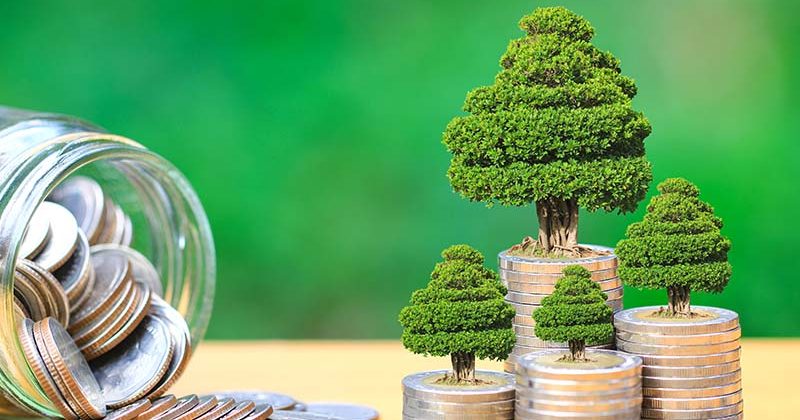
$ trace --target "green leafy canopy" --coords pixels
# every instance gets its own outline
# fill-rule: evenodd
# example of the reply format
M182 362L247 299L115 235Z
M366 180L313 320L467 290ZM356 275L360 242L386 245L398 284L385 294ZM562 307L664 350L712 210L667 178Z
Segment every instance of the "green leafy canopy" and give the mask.
M613 328L611 323L612 309L606 304L607 296L596 282L592 281L590 272L581 266L574 265L564 268L564 277L557 281L553 294L543 299L541 307L533 312L533 317L535 321L535 335L543 340L560 342L581 341L588 345L601 344L609 341L613 333Z
M404 329L402 341L406 348L415 353L436 356L445 356L456 352L471 353L482 359L504 360L515 344L515 335L511 325L515 311L504 299L507 290L500 282L496 273L484 267L484 257L476 250L466 245L454 245L441 252L444 260L435 266L428 287L413 292L410 305L401 310L399 320Z
M684 286L690 289L714 293L722 291L727 284L732 271L727 255L731 245L729 240L721 234L722 220L714 215L714 210L709 204L700 200L698 188L687 180L680 178L670 178L658 185L659 195L652 198L642 222L632 223L627 229L626 238L619 242L615 251L619 259L619 275L624 283L635 287L655 289L676 286Z
M539 8L520 21L520 27L527 33L525 37L511 41L500 61L501 69L491 86L480 87L468 93L464 106L469 115L454 118L444 132L443 141L453 156L448 175L454 189L470 200L519 206L548 198L577 199L578 205L592 211L598 209L632 211L644 197L652 177L650 165L646 159L643 141L651 132L650 124L642 114L632 109L631 102L637 91L633 80L621 74L619 60L609 53L599 50L590 43L594 30L586 19L562 7Z

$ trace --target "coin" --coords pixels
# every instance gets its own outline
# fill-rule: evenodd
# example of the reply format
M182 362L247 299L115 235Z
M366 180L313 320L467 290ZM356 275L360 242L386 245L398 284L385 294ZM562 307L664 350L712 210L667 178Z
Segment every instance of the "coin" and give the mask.
M90 363L91 369L100 386L107 405L113 408L118 408L144 397L161 379L168 368L173 355L172 338L168 327L162 320L148 314L128 338L115 347Z
M653 377L642 376L643 387L683 389L706 388L724 386L741 380L741 370L737 370L733 372L721 375L712 376L697 378L675 378Z
M72 410L57 387L36 345L33 333L33 328L34 322L29 319L23 319L18 328L18 334L26 360L44 393L66 420L77 420L77 416Z
M642 307L625 310L614 315L615 328L619 330L634 333L673 335L683 335L716 333L735 329L739 324L739 317L737 313L725 309L712 307L693 305L691 310L702 315L700 317L687 319L681 318L666 318L653 317L652 314L664 308L656 306Z
M132 333L142 321L147 314L151 305L150 292L148 286L142 283L135 283L140 292L138 295L138 300L133 308L132 314L128 317L126 313L126 321L110 338L94 341L81 348L87 360L92 360L112 349L118 344Z
M104 419L105 420L133 420L152 406L151 402L147 399L143 399L108 413Z
M81 282L86 276L91 264L89 254L89 243L83 232L79 230L76 245L74 251L68 260L58 269L52 272L62 286L70 300L75 300L81 292Z
M33 284L22 272L15 270L14 277L14 293L35 322L46 318L49 314L49 307L45 302L37 289Z
M729 394L740 390L742 385L740 381L737 381L727 385L705 388L691 388L683 389L663 388L643 387L642 391L645 397L676 398L696 398L719 396Z
M563 272L546 272L527 272L508 270L501 267L499 270L499 276L502 281L530 284L549 285L553 285L563 277ZM600 282L615 279L619 280L616 267L598 270L590 270L591 279L596 282Z
M608 350L593 350L587 351L587 358L594 359L596 364L584 363L575 363L559 362L568 353L563 350L544 350L518 358L518 372L539 379L578 380L585 381L608 380L627 378L632 376L639 377L643 361L639 357Z
M105 197L104 211L101 224L100 231L96 240L95 244L101 244L110 243L117 228L116 225L118 220L116 215L117 207L110 198Z
M737 327L731 330L715 333L710 333L686 335L671 335L651 334L633 333L617 330L616 334L616 338L630 342L643 344L666 345L679 345L683 346L716 344L738 340L741 336L741 329Z
M627 411L641 407L642 399L639 395L638 397L615 400L591 401L587 402L571 401L538 400L528 399L518 399L516 403L516 407L522 407L529 410L545 411L549 411L574 414L579 413L595 414L599 412L606 412Z
M639 382L635 386L616 388L609 388L605 390L581 391L554 391L546 389L539 389L520 387L516 390L516 395L517 399L545 400L550 401L556 400L580 402L603 401L608 400L641 398L642 394L642 389Z
M702 377L713 376L731 373L740 369L740 362L738 360L721 364L704 366L686 367L643 366L643 375L653 377L697 378Z
M95 282L88 301L72 314L72 320L69 329L73 331L82 327L113 304L123 290L124 282L131 281L130 272L130 265L125 254L117 252L102 250L91 250L91 261L95 274Z
M255 407L255 403L251 401L243 401L237 403L235 407L223 416L219 420L240 420L248 415L253 411Z
M374 420L379 417L379 413L374 409L370 407L359 405L340 403L309 403L307 406L307 411L337 416L354 420Z
M218 400L213 396L205 396L199 398L197 404L192 408L175 419L176 420L191 420L196 418L208 412L213 408L217 406Z
M570 265L580 265L591 271L613 268L617 267L618 261L611 248L593 245L587 245L595 251L605 254L591 257L579 258L567 258L559 259L528 257L519 257L510 255L505 251L501 252L498 256L500 268L515 271L543 273L562 273L564 268Z
M738 340L729 342L704 345L657 345L634 343L628 342L617 338L616 345L619 350L635 354L687 356L704 355L722 353L734 350L740 347Z
M525 419L529 418L542 419L581 418L588 419L619 420L639 419L641 408L639 407L629 409L601 412L579 413L570 412L566 413L558 411L551 411L530 409L517 405L517 419Z
M509 291L536 294L552 294L555 288L555 284L527 283L510 281L506 281L505 284ZM608 280L596 281L603 291L607 291L623 287L622 286L622 281L617 277Z
M124 227L122 235L119 243L123 246L130 246L132 242L133 238L133 226L131 218L129 216L125 215Z
M150 420L161 414L166 412L177 404L177 401L174 395L167 395L157 399L153 401L151 407L137 417L137 420Z
M459 403L431 401L415 398L404 394L403 400L404 414L414 410L419 411L431 411L448 414L463 414L476 415L505 414L509 413L513 414L514 408L514 399L475 403Z
M126 246L114 244L101 244L91 248L95 251L100 251L120 253L126 255L130 263L133 277L137 281L147 283L150 287L152 292L156 295L163 297L163 287L161 281L160 275L149 259L137 251Z
M26 231L18 251L18 257L27 259L34 258L46 246L51 234L50 224L46 213L37 210L32 217L26 229Z
M124 212L119 206L115 204L114 207L114 228L110 235L108 239L108 243L117 244L122 244L124 237L126 233L126 224L130 222L127 216Z
M125 316L126 311L132 312L134 306L137 300L138 289L133 282L129 281L123 286L124 290L111 306L89 322L77 330L73 329L70 331L76 343L79 347L94 341L105 334L109 337L115 333L121 326L126 321Z
M204 414L196 418L196 420L208 420L217 419L229 412L235 407L236 403L235 399L229 398L220 398L215 406Z
M682 410L701 409L716 408L724 406L728 406L742 401L742 394L740 390L733 393L720 396L708 397L676 398L648 398L643 401L643 408L671 409Z
M278 393L264 391L250 390L243 390L239 391L231 391L217 392L213 394L220 400L228 398L238 401L252 401L256 404L266 404L270 405L276 410L284 410L291 409L296 403L295 399L287 395Z
M167 303L157 296L152 295L151 302L150 314L162 320L169 328L172 338L173 352L173 356L168 369L161 381L150 393L151 396L158 396L162 394L174 384L184 371L187 365L191 355L191 338L188 326L182 316L173 308Z
M57 279L51 273L32 261L28 260L23 260L18 264L18 268L24 271L26 267L31 270L30 274L35 274L46 287L49 291L49 295L53 297L53 301L55 305L55 318L63 325L68 325L70 314L70 306L67 294Z
M190 411L199 404L199 400L197 396L193 394L176 399L176 405L166 412L156 417L156 420L174 420L180 418L184 418L186 413Z
M39 265L52 272L62 266L72 254L77 244L79 231L76 220L69 211L63 207L57 204L45 201L40 204L38 211L42 211L46 217L50 222L51 235L49 241L33 260Z
M104 209L104 192L98 183L90 178L79 176L71 178L57 187L50 195L48 199L61 205L70 211L76 219L80 229L84 232L91 243L93 243L99 233L99 229Z
M655 409L649 408L643 408L641 414L643 418L678 419L687 419L692 420L709 419L736 415L742 412L743 405L742 401L732 405L717 408L703 409L681 410Z
M450 371L441 370L435 371L423 372L406 376L402 382L404 394L408 396L427 401L432 401L462 403L469 403L492 402L500 400L514 399L514 376L506 373L480 370L476 371L476 378L485 380L494 384L487 386L464 387L435 384L436 379L443 377Z
M104 416L106 412L106 404L99 386L88 365L70 336L63 327L50 317L34 325L34 337L39 325L40 336L59 377L66 388L61 390L68 402L72 401L76 405L70 404L73 408L80 407L75 413L81 415L80 411L84 412L89 418L99 418ZM41 351L42 346L38 346Z
M264 420L268 419L273 412L273 407L267 404L263 404L261 405L256 405L253 411L245 417L245 420Z
M652 355L638 355L643 361L646 366L682 367L706 366L727 363L734 361L739 360L741 352L740 348L735 349L724 353L693 356L674 356Z

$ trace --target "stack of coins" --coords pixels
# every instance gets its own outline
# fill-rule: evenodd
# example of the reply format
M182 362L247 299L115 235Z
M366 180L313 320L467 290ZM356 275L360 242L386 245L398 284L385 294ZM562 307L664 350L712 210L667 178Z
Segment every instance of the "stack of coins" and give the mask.
M697 418L715 418L736 419L743 418L740 360L740 338L739 315L732 311L711 307L693 306L692 311L696 316L689 318L664 317L662 309L654 306L626 310L615 314L616 342L619 350L640 356L643 360L643 417L658 419Z
M585 353L589 361L571 362L561 359L568 353L561 350L544 350L520 357L517 364L516 419L571 418L612 419L639 419L642 399L641 376L642 359L610 350L589 350Z
M622 309L623 288L617 273L617 259L610 248L591 246L599 253L604 254L594 257L565 259L527 258L512 256L505 252L499 253L499 272L501 280L508 289L506 300L516 308L513 324L517 339L515 346L505 365L506 372L515 372L516 357L532 352L552 348L568 348L568 344L543 341L537 338L534 331L535 324L532 315L533 311L541 306L541 301L553 292L555 283L563 277L563 269L569 265L581 265L591 272L592 280L596 281L608 296L607 304L616 312ZM606 343L597 343L589 348L613 348L613 339Z
M79 177L62 184L34 213L18 251L19 256L15 271L14 294L14 309L20 321L18 333L31 369L55 408L67 419L101 418L107 410L126 406L145 397L156 397L164 393L180 376L191 356L191 339L188 326L181 314L163 300L161 278L147 258L128 246L133 238L133 228L129 218L103 191L97 183L88 178Z
M267 404L259 404L249 400L236 400L229 398L218 398L212 395L199 397L193 394L178 398L172 395L167 395L154 400L141 399L107 414L106 420L213 420L217 419L236 420L267 420L274 412L273 407Z
M432 371L406 376L403 380L403 419L514 419L514 376L506 373L486 371L476 371L476 380L483 382L472 385L448 385L436 383L449 371Z

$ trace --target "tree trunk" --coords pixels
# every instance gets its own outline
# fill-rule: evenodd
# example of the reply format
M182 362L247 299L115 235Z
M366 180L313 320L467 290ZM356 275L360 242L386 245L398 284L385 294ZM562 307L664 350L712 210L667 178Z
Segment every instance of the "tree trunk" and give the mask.
M566 200L556 199L549 199L536 202L537 217L539 223L538 240L539 244L546 253L562 254L577 247L578 245L578 220L579 208L575 199Z
M585 342L582 340L571 340L568 342L572 360L575 361L583 361L587 360L585 352Z
M690 293L690 288L687 286L667 286L668 300L668 314L674 316L683 316L687 317L691 316Z
M454 377L458 382L469 381L475 381L475 355L471 353L459 352L451 353L451 359Z

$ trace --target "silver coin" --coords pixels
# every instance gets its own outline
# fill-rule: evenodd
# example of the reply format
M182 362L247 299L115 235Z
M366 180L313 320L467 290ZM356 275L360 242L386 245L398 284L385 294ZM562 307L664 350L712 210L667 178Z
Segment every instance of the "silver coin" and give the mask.
M374 420L378 418L379 414L375 409L366 406L343 403L321 402L323 403L307 403L307 411L317 413L331 415L353 420Z
M568 352L561 350L546 350L518 357L518 372L534 379L545 378L563 380L570 380L589 381L617 379L641 376L642 360L636 356L608 350L589 350L585 353L588 359L603 359L604 364L597 366L587 363L566 363L557 361Z
M69 325L70 307L68 297L62 286L58 281L51 273L35 263L29 260L23 260L17 265L17 269L29 271L29 274L35 274L39 281L37 283L41 286L45 294L49 296L53 305L53 317L57 319L62 325Z
M434 381L450 372L445 370L423 372L406 376L402 382L404 395L423 400L432 401L462 403L467 402L474 403L513 399L515 379L514 375L500 372L476 370L476 377L480 379L484 378L492 383L491 385L466 387L438 384Z
M682 335L714 333L734 329L739 325L739 317L737 313L726 309L695 305L691 309L698 313L706 314L707 316L689 319L675 318L656 319L648 316L664 308L656 306L640 307L622 311L614 315L615 328L619 330L634 333L670 335Z
M741 389L733 393L720 396L708 397L674 398L653 398L655 397L646 398L642 404L643 408L672 409L684 410L717 408L724 406L728 406L742 401L742 396Z
M737 360L730 362L721 364L704 366L686 367L644 366L642 372L643 376L656 377L695 378L713 376L731 373L740 369L740 362Z
M151 303L150 314L162 320L168 327L172 336L173 352L173 356L169 366L161 381L150 393L151 396L159 396L172 386L182 374L188 364L192 352L191 345L191 336L187 325L181 314L167 303L157 296L153 295Z
M644 365L648 366L679 367L691 367L715 365L740 360L741 349L738 348L728 352L698 356L682 356L638 355L643 359Z
M66 262L72 254L77 244L78 240L79 229L76 221L73 215L65 208L57 204L45 201L41 203L37 211L41 211L50 222L51 237L45 246L33 260L35 262L49 271L53 272Z
M635 343L661 345L680 345L685 346L714 344L738 340L741 336L741 329L738 327L727 331L713 333L709 333L685 335L675 335L653 334L634 333L618 330L616 332L616 338Z
M658 345L633 343L617 338L616 343L617 348L622 351L635 354L689 356L701 356L705 355L723 353L735 350L741 346L738 340L729 342L704 345L688 345L684 346L678 345Z
M721 375L711 376L700 378L676 378L654 377L642 376L642 383L644 387L681 389L704 388L709 388L723 386L737 382L741 380L741 369L730 373Z
M267 404L262 404L260 405L256 405L252 412L245 417L244 420L266 420L274 411L273 407ZM291 410L294 411L305 411L303 410Z
M151 401L145 398L134 403L108 413L103 420L133 420L140 414L151 408Z
M127 246L115 244L100 244L92 247L93 251L117 252L126 255L130 261L133 277L137 281L147 283L150 287L152 292L159 297L163 297L163 288L160 275L149 259L137 251Z
M466 402L462 403L444 402L422 399L404 395L403 398L403 406L405 413L409 410L422 410L453 414L466 414L475 415L479 414L488 415L492 415L508 413L513 413L515 399L500 400L491 402L480 402L474 403Z
M196 395L192 394L180 398L177 400L176 405L166 412L154 418L157 420L173 420L178 418L185 417L184 415L194 409L200 402L199 398ZM210 405L207 409L211 409Z
M551 273L544 273L516 271L499 268L499 276L502 281L527 284L546 285L552 286L563 277L563 272ZM597 270L589 270L593 281L598 282L608 281L614 279L619 280L616 267Z
M83 232L79 230L78 237L75 249L70 258L59 268L51 273L58 279L68 296L73 298L77 297L79 282L86 276L90 266L89 245L88 241Z
M132 242L133 238L133 226L132 221L130 217L126 215L125 217L124 228L122 236L120 241L120 245L125 246L130 246Z
M123 291L125 282L130 280L129 273L130 265L126 255L117 251L101 249L97 250L91 249L91 262L95 275L95 282L88 300L73 314L71 328L79 328L94 316L112 304L115 297Z
M126 233L126 224L129 223L129 219L122 209L118 205L114 204L114 216L115 220L114 225L114 229L109 238L109 243L118 244L122 244Z
M641 386L642 381L639 377L633 376L616 379L604 380L563 380L544 378L533 378L521 376L517 376L516 381L517 389L525 388L536 391L557 392L607 392Z
M71 178L57 187L50 195L49 200L53 201L61 205L70 211L77 221L80 228L85 234L91 243L94 241L99 233L99 229L104 210L104 192L98 183L88 177L77 176Z
M642 396L625 399L581 402L579 401L568 401L521 399L517 399L516 403L517 407L522 407L531 410L549 411L571 413L590 413L605 412L626 411L641 407L642 403Z
M509 291L534 294L552 294L555 288L555 284L548 284L526 283L510 281L504 281L504 285L508 288ZM603 291L607 291L623 287L622 286L622 281L617 277L607 280L596 281Z
M613 249L606 247L594 245L584 245L594 250L605 254L591 257L567 258L559 259L532 257L520 257L509 255L506 250L498 254L498 259L500 268L508 270L528 272L543 273L547 270L552 273L562 273L564 268L570 265L581 265L586 267L590 271L612 268L617 266L617 258L613 253Z
M18 257L29 259L34 258L46 245L51 235L51 231L50 222L47 216L46 212L37 210L32 217L26 229L25 235L18 251Z
M516 393L516 398L521 399L558 401L591 402L599 402L607 400L632 399L642 399L642 387L638 384L630 387L618 388L604 390L582 391L553 391L545 389L534 389L522 387L517 388Z
M705 388L689 388L685 389L659 388L643 387L642 392L645 397L672 398L698 398L719 396L729 394L740 390L742 387L741 380L727 385Z
M169 366L172 355L172 337L168 326L155 316L145 316L133 333L111 350L90 363L91 368L100 386L107 405L114 408L122 407L143 397L159 382Z
M722 417L733 416L742 412L743 406L742 401L732 405L722 407L706 409L676 410L643 408L641 414L643 418L674 419L696 420L705 419L714 419Z
M572 412L539 410L531 409L516 405L516 419L540 419L544 420L571 419L585 419L608 420L639 420L642 407L612 411L600 412Z
M265 404L269 404L276 410L284 410L291 409L297 401L288 395L266 391L250 390L241 390L239 391L229 391L217 392L212 394L219 399L229 398L238 401L253 401L256 405Z

